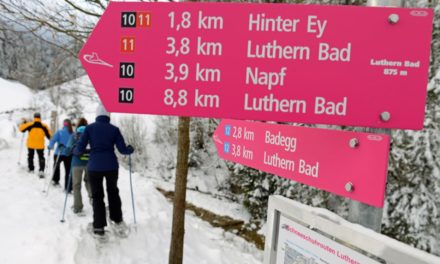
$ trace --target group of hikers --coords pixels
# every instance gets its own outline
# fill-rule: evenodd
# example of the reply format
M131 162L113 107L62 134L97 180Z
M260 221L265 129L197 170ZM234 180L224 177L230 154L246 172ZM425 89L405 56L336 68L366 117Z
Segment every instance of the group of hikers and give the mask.
M45 144L45 137L50 141L47 147L49 152L56 146L54 154L54 164L51 182L54 186L60 186L60 167L62 162L65 170L64 190L69 194L73 189L74 202L72 209L75 214L83 214L83 206L81 191L82 180L84 180L89 199L93 209L93 221L88 228L92 230L95 237L103 240L107 239L105 229L107 225L103 183L105 177L109 209L110 223L118 232L123 233L129 228L123 220L119 191L117 186L118 176L118 162L114 150L115 145L121 154L128 155L134 153L134 148L126 144L119 128L110 123L110 115L103 106L98 105L95 122L90 125L84 117L79 119L74 130L73 125L70 119L64 119L62 128L53 135L47 125L42 122L40 113L34 113L34 119L30 121L24 120L18 129L23 133L28 132L27 144L28 152L28 169L32 174L35 170L34 161L34 155L37 151L39 163L38 177L44 178L45 167L46 163L44 156Z

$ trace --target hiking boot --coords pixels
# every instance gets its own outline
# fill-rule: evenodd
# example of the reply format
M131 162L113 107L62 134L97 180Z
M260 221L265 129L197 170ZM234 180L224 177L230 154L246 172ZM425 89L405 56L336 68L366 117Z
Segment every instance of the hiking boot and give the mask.
M52 185L55 187L59 187L60 186L59 182L56 182L52 181Z
M43 171L39 171L38 174L38 175L40 179L43 178L44 178L44 172Z
M100 242L104 243L109 241L109 237L107 233L106 233L104 228L95 228L93 227L93 223L89 223L87 227L87 228L94 238Z
M94 234L96 235L103 236L105 235L105 231L104 228L94 228Z
M79 214L83 212L83 210L81 209L75 209L73 205L72 208L71 208L74 214Z

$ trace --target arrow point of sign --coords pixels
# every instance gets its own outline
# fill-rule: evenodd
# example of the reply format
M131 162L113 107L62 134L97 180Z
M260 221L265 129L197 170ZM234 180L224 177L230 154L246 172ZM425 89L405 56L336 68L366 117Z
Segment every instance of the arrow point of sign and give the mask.
M108 6L97 23L94 29L79 53L78 57L82 65L90 79L101 101L108 111L112 111L117 110L112 107L112 103L115 94L119 94L112 89L118 89L114 87L114 79L108 77L111 76L116 76L118 67L116 63L118 59L115 52L120 50L120 46L119 35L113 32L109 32L109 28L119 27L119 12L116 10L117 6L111 1Z
M215 142L215 146L217 150L218 155L223 159L227 159L227 156L225 152L225 147L228 148L228 146L225 146L229 143L225 142L222 132L224 128L223 122L223 119L220 124L217 127L212 137L214 142Z
M214 134L213 136L213 140L217 143L223 145L223 142L222 142L217 134Z

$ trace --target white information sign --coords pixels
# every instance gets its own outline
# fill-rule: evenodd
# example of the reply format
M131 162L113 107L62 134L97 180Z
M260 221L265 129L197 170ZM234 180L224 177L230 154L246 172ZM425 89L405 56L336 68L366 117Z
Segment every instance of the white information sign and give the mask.
M337 215L325 209L312 207L299 203L281 196L276 195L269 198L269 202L264 257L264 264L440 264L440 258L410 246L357 224L350 223Z
M332 240L281 215L280 220L278 234L279 234L277 255L276 260L276 264L381 264L379 262L367 257L352 249L342 245Z

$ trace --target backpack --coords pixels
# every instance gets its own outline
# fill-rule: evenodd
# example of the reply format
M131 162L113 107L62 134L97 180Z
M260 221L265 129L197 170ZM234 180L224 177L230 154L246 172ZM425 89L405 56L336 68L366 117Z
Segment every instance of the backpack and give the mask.
M73 139L74 141L72 145L72 149L76 148L77 143L81 137L83 130L83 129L80 131L78 131L73 134ZM89 153L85 153L78 157L82 161L88 161L89 159L90 154Z

